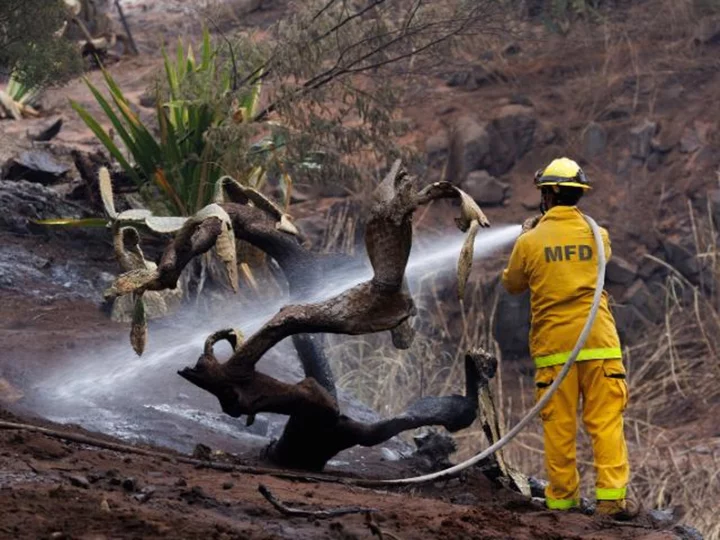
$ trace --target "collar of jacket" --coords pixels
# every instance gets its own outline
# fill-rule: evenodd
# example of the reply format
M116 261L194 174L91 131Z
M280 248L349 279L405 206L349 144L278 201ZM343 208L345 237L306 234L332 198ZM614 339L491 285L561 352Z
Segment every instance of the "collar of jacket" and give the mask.
M548 210L543 216L540 221L541 223L547 220L562 220L577 217L582 217L582 214L579 209L575 206L555 206Z

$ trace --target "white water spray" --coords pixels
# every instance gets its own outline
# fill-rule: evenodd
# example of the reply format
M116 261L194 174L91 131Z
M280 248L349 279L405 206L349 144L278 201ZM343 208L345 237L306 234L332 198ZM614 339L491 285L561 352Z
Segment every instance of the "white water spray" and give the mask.
M144 438L149 435L157 444L158 429L147 418L148 410L202 423L206 427L218 433L229 418L201 411L217 409L214 397L173 376L174 370L195 362L206 337L219 328L233 326L249 335L257 330L286 303L288 299L280 298L275 301L252 305L231 303L209 318L189 316L167 328L151 328L148 348L142 358L136 358L125 338L105 345L102 350L91 351L63 362L61 367L36 385L35 410L47 417L58 422L72 422L127 438ZM430 275L455 272L464 235L458 233L430 239L417 238L414 242L406 273L412 291L413 284ZM370 278L372 270L359 264L355 269L345 269L327 277L323 291L313 297L299 298L296 303L318 302L341 293L347 289ZM476 238L474 258L479 260L512 243L520 233L521 225L508 225L480 231ZM286 343L275 346L286 355L268 354L261 362L261 369L281 378L288 373L302 377L298 366L285 364L282 359L294 355ZM178 441L164 440L168 446L182 447Z

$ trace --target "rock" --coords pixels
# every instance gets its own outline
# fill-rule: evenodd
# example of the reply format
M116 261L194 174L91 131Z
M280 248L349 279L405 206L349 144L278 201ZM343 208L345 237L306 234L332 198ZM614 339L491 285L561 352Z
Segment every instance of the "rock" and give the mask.
M156 94L153 92L147 91L139 96L139 103L142 107L149 108L155 108L157 101Z
M233 488L234 487L234 483L230 481L225 481L227 482L223 482L222 486L221 486L223 490L229 490Z
M447 78L447 85L450 87L461 87L467 90L472 91L478 89L479 87L499 82L506 82L507 78L504 74L497 70L489 70L482 66L478 65L471 68L451 73Z
M415 457L420 459L426 469L432 471L444 469L451 465L449 456L458 449L453 438L448 433L442 432L432 428L429 428L413 437L417 449L415 453Z
M191 456L195 459L210 461L212 457L212 449L208 446L199 442L195 447Z
M549 483L545 480L537 478L533 476L529 476L528 481L530 488L531 492L531 496L536 497L545 497L545 491Z
M630 305L622 305L614 304L611 309L621 342L632 341L643 333L649 322L647 318L642 316L634 306Z
M690 154L697 151L697 150L701 145L697 135L694 130L687 128L683 132L682 137L680 137L680 151L684 154Z
M679 536L679 540L703 540L703 535L695 528L691 526L685 525L677 525L673 528L673 532Z
M124 479L123 479L121 484L124 490L129 492L133 492L137 491L138 487L138 485L137 480L133 477L128 477Z
M86 477L79 475L73 475L68 477L68 479L73 486L78 487L85 489L90 489L90 483Z
M638 268L638 276L645 281L650 281L659 278L663 278L667 275L668 269L659 262L648 257L644 257Z
M660 322L663 317L662 303L660 299L655 298L645 283L641 279L637 279L634 283L627 291L623 298L623 302L635 308L642 317L654 323Z
M656 135L658 126L656 122L653 122L646 119L644 122L636 126L630 130L630 150L632 157L638 158L644 160L649 156L651 148L651 141Z
M592 122L587 125L582 134L584 154L586 158L591 159L599 156L605 151L607 143L607 134L604 128L598 123Z
M533 107L534 105L530 98L524 94L514 94L510 97L509 102L510 104L526 106L527 107Z
M613 256L607 265L606 272L606 277L609 282L622 285L628 285L632 283L637 275L638 269L637 265L632 264L622 258L617 256Z
M707 189L707 177L714 177L717 173L720 162L720 153L717 148L712 145L704 145L692 155L686 162L685 170L690 173L690 179L686 187L686 193L692 198L705 201Z
M62 116L44 123L27 130L27 138L35 142L46 142L52 140L62 130L63 120Z
M104 474L99 472L91 472L87 474L87 478L88 480L91 484L95 484L103 478L104 478Z
M685 153L692 153L698 150L702 145L699 135L697 131L694 127L686 127L683 131L682 135L680 139L680 152Z
M425 143L425 149L427 156L429 167L442 166L447 158L449 150L449 137L445 131L441 131L428 138Z
M547 122L541 122L538 123L535 131L534 138L537 143L544 145L561 144L563 140L563 133L560 127Z
M70 167L60 163L48 152L39 150L24 151L17 157L10 160L3 168L3 176L10 180L24 180L45 185L56 183L63 180Z
M672 150L676 143L670 136L657 136L652 139L650 144L651 150L655 153L664 154L668 153Z
M475 119L466 116L459 119L453 127L450 136L448 164L446 178L450 181L459 185L471 171L487 168L490 163L490 135L487 124L478 123Z
M506 105L498 110L490 125L491 131L490 146L491 164L487 167L477 167L485 169L493 175L498 176L508 172L516 162L532 148L537 122L532 108L519 105Z
M502 54L505 56L515 56L521 53L522 52L522 48L516 43L509 43L503 50Z
M498 302L493 333L499 345L503 359L512 360L529 357L529 352L530 308L529 291L519 295L509 295L502 285L498 285Z
M649 509L647 512L648 517L651 521L654 527L665 527L672 526L676 522L677 518L673 513L672 509Z
M463 71L454 72L447 76L446 84L450 87L465 87L469 82L472 76L470 71L466 70L461 70Z
M510 186L506 183L498 180L490 175L485 171L473 171L467 176L466 180L461 183L461 188L473 198L479 205L494 206L501 205L506 197Z
M494 119L489 123L481 123L470 117L463 117L458 120L450 134L450 148L447 175L447 179L459 184L465 179L470 172L478 170L486 170L495 177L505 173L524 155L532 148L534 135L537 123L532 108L520 105L506 105L496 111Z
M108 499L103 498L100 505L100 510L105 513L110 513L111 511L109 504L107 500Z
M646 161L646 167L649 172L654 172L659 169L662 163L663 159L661 154L653 152L649 156Z
M675 268L683 275L688 278L696 277L700 270L700 266L697 258L692 249L672 240L666 239L661 242L665 255L665 259L671 266Z
M132 496L135 500L141 503L147 502L154 494L156 490L154 486L146 486L138 493L134 493Z

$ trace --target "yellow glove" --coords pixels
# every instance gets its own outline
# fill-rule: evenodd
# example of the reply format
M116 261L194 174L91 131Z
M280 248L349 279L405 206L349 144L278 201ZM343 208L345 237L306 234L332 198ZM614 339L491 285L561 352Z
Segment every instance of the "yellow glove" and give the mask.
M536 215L525 220L522 225L522 229L521 234L525 233L529 231L535 227L539 222L543 215Z

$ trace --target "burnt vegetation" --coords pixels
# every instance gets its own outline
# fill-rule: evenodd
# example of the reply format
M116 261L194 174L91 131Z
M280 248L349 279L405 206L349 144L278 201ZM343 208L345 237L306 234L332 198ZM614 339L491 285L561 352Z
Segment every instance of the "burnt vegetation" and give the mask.
M403 431L429 425L440 425L453 432L470 426L476 418L479 386L494 374L494 358L480 350L468 351L465 361L466 391L465 396L426 397L411 405L404 414L372 424L364 424L342 414L338 407L334 380L323 346L322 333L358 335L389 331L396 348L404 349L410 347L414 334L409 320L417 313L405 281L405 270L412 242L412 214L418 207L442 198L460 199L461 216L456 220L459 228L469 233L458 266L459 286L462 292L470 271L475 236L479 228L489 226L489 222L474 202L455 186L447 183L436 183L418 191L414 180L397 161L375 192L365 235L366 248L373 270L373 278L338 295L316 303L286 305L258 331L246 339L235 329L220 330L210 336L196 365L179 371L183 378L216 396L224 412L234 417L246 416L249 426L257 413L268 412L288 415L289 419L281 438L268 449L268 457L278 465L318 471L338 452L356 445L371 446L384 442ZM230 218L235 238L248 242L276 260L287 281L291 299L320 293L327 270L322 256L314 254L301 245L298 235L279 230L276 217L253 206L229 202L219 205ZM145 292L176 288L182 271L191 260L213 248L223 233L223 221L214 214L204 218L188 220L165 251L157 268L128 272L118 277L108 296L136 294L140 303ZM267 351L286 337L291 337L306 376L299 384L289 384L257 371L254 367ZM212 347L221 340L228 340L233 350L231 357L222 364L215 355Z

